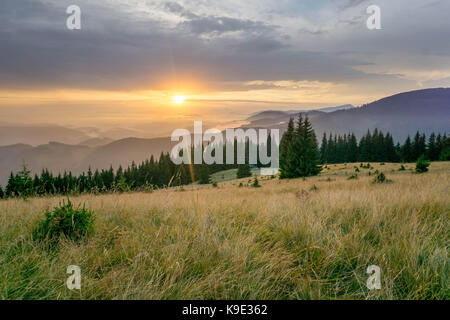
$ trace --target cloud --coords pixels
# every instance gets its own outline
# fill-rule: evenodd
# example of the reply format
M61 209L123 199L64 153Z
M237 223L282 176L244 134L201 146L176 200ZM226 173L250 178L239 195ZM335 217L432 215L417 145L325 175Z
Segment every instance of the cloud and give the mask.
M358 12L338 13L334 5L311 5L308 14L302 12L295 1L278 2L265 0L259 5L249 2L230 1L225 3L219 1L145 2L137 1L138 5L123 1L112 7L109 2L78 0L82 10L82 31L70 31L65 28L66 8L72 1L3 0L0 6L0 87L5 88L36 89L45 88L81 88L110 90L159 89L178 83L202 82L206 90L247 90L245 83L253 81L314 81L340 83L357 90L382 90L382 86L401 90L416 85L412 78L397 76L424 67L418 62L431 55L442 55L443 59L434 65L428 64L428 68L438 68L450 54L450 42L441 40L450 30L450 23L444 19L448 4L442 3L427 8L435 14L430 18L415 10L414 4L423 5L422 0L399 1L400 4L379 0L383 6L383 30L377 33L367 30ZM359 5L364 1L341 1L341 8L351 8ZM355 67L362 65L371 66L371 71ZM419 20L422 24L415 29L409 28ZM307 19L313 15L316 23L312 25ZM342 51L351 51L351 55L341 55Z
M362 4L363 3L368 2L368 0L343 0L345 1L340 0L340 2L345 2L338 7L342 10L345 10L351 8L356 7Z
M215 34L220 35L224 33L231 32L261 33L269 31L272 31L274 27L265 24L260 22L255 22L250 20L246 20L224 17L207 16L209 17L200 17L184 22L179 25L180 28L185 28L189 29L193 33L198 35L211 34Z

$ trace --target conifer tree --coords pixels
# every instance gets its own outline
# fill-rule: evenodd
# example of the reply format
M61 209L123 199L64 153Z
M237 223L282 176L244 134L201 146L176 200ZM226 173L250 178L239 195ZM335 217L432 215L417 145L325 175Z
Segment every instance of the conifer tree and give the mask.
M321 151L321 163L324 164L328 163L328 142L327 137L325 131L323 135L320 151Z
M427 158L432 161L435 161L439 159L438 147L436 143L436 136L434 132L430 135L428 142L427 151Z
M408 162L412 162L413 160L413 156L411 139L410 136L408 136L402 148L402 155L403 161Z
M347 161L350 162L357 162L358 158L358 145L356 137L354 133L353 132L350 136L348 144L348 157Z
M307 115L303 121L301 113L298 118L296 129L294 127L292 118L287 130L282 139L283 148L281 154L280 163L283 162L283 166L280 165L280 178L290 178L311 176L316 175L321 171L320 162L320 154L315 134Z
M280 168L280 178L289 178L293 177L292 158L292 146L294 138L294 122L293 118L290 118L286 132L284 133L280 142L280 162L279 160Z
M250 167L248 164L239 164L238 166L238 170L236 175L238 179L247 177L251 177L252 176L251 172L251 168Z

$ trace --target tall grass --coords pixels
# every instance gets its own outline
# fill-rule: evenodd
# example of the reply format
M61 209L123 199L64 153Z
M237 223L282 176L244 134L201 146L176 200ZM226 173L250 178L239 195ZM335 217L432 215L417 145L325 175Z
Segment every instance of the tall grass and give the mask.
M334 178L317 177L301 180L260 179L261 188L238 188L240 180L221 183L220 188L204 187L185 188L185 192L162 190L149 194L140 193L94 196L86 195L70 199L75 206L84 204L96 213L95 232L86 242L76 243L61 238L57 250L50 251L31 239L32 230L43 217L45 211L57 205L61 198L42 198L0 201L0 299L80 299L80 293L65 288L66 267L73 264L81 266L82 276L81 298L86 299L449 299L449 269L448 262L450 198L450 163L432 163L429 174L417 175L409 171L397 172L399 165L389 164L381 167L393 184L372 184L373 178L363 174L354 180L346 180L354 171L353 165L332 167L324 173ZM366 268L374 264L381 267L382 290L368 291Z

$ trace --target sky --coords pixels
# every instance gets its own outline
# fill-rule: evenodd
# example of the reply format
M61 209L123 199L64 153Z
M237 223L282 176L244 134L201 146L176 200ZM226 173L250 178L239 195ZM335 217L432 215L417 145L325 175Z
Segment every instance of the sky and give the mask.
M450 86L450 1L443 0L214 0L147 1L140 0L1 0L0 5L0 122L41 123L54 123L71 126L104 126L147 127L159 132L170 126L201 120L219 125L243 118L260 110L301 110L346 104L361 105L396 93L425 88ZM68 30L66 8L75 4L81 8L81 30ZM381 8L381 30L369 30L365 24L368 18L367 7L375 4ZM185 96L184 103L175 103L173 96Z

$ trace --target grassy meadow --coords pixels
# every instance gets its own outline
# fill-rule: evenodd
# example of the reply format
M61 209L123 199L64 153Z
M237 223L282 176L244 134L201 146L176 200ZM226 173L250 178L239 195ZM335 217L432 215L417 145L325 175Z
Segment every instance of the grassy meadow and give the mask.
M99 195L84 195L70 198L75 205L84 205L95 212L94 234L79 244L62 239L55 250L51 250L31 239L32 231L48 209L58 205L64 197L0 200L0 299L389 299L450 299L450 270L448 265L450 198L450 162L434 162L426 174L414 174L414 164L405 164L406 171L398 171L400 164L371 164L371 169L362 169L359 164L328 165L319 176L305 179L285 180L269 177L259 177L261 188L251 188L251 179L229 180L224 176L218 186L195 186L143 193ZM82 274L82 291L70 291L65 286L67 265L80 265ZM368 265L378 265L381 269L382 289L369 291L366 286ZM383 172L391 182L380 184L372 183L376 169Z

